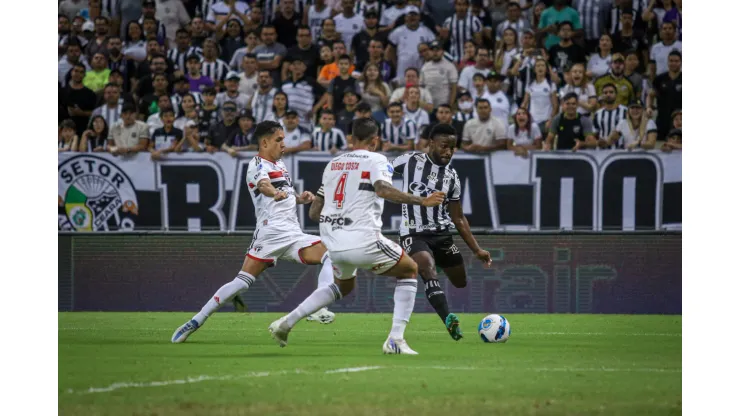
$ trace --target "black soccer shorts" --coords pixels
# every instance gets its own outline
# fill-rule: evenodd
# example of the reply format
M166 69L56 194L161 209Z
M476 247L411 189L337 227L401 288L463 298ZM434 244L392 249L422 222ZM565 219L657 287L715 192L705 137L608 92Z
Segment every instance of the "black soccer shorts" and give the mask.
M454 243L452 235L412 235L400 237L399 241L404 250L411 256L416 253L423 251L429 252L432 256L437 266L444 269L462 265L464 261L460 251Z

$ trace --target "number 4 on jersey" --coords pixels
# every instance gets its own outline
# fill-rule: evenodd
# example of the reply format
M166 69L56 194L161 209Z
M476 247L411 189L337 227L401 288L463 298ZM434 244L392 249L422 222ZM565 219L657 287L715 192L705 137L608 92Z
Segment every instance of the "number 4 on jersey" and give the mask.
M348 173L344 172L341 176L338 183L334 193L334 197L333 200L337 209L342 209L343 205L343 202L345 198L345 189Z

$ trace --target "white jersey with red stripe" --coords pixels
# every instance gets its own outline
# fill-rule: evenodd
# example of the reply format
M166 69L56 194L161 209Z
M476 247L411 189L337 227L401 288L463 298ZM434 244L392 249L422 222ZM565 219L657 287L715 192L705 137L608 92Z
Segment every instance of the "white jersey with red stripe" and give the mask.
M295 191L292 185L292 181L283 161L279 160L275 162L256 156L249 162L246 179L250 190L250 194L255 207L257 221L256 226L259 228L268 226L272 229L281 229L300 230L300 225L297 217ZM273 187L288 194L287 198L276 202L273 197L267 197L260 192L257 185L262 179L268 179Z
M377 239L382 227L382 214L384 206L384 200L376 195L374 185L377 181L383 181L392 185L393 168L384 155L364 150L357 150L336 157L326 167L323 174L322 187L324 195L324 203L320 220L320 232L322 241L330 251L344 251L361 247L367 244L369 239Z

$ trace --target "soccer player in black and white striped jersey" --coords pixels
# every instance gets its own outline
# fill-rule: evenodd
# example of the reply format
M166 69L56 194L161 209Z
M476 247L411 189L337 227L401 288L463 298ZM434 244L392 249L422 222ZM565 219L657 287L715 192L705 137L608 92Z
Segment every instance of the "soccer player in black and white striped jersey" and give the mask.
M388 117L383 123L381 127L381 137L383 144L383 151L408 151L413 150L417 136L417 128L414 122L403 117L403 107L401 103L397 102L392 102L387 109Z
M479 19L468 12L469 4L468 0L455 0L455 14L444 21L443 25L443 29L440 34L442 39L445 41L449 40L449 52L454 58L456 63L460 62L464 55L464 43L471 40L480 45L481 39L482 24Z
M185 72L187 71L186 64L186 60L189 55L199 55L202 59L203 51L199 48L191 45L191 37L189 31L183 28L177 30L176 35L176 47L170 49L166 55L168 60L174 63L175 68Z
M313 147L319 151L327 151L333 154L340 150L345 150L347 147L347 141L343 132L339 129L335 127L335 116L331 110L325 109L320 112L319 127L315 128L312 135Z
M403 191L423 198L435 192L445 193L445 199L441 206L427 207L403 204L400 234L400 244L418 265L419 273L425 283L425 290L427 298L444 323L451 337L456 341L462 338L458 317L450 312L442 286L437 278L436 267L440 267L453 285L458 288L466 287L466 270L463 258L453 240L451 230L456 227L462 238L475 256L487 266L491 264L490 254L479 246L472 234L468 223L463 214L461 199L461 185L456 170L448 165L456 149L457 141L456 130L449 124L440 124L432 128L428 153L413 152L402 155L393 161L394 173L403 176Z
M604 140L608 138L611 133L615 130L620 121L627 117L628 109L626 106L617 103L617 90L615 84L607 83L602 87L603 107L595 113L593 120L594 128L598 134L598 138Z

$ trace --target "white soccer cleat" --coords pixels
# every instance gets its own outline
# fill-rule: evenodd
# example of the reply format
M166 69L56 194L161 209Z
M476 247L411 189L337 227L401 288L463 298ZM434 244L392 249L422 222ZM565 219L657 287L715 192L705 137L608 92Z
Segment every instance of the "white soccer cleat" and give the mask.
M414 351L409 347L407 342L403 339L394 339L389 337L383 345L382 349L384 354L393 354L414 355L418 355L418 352Z
M278 343L281 348L287 346L287 342L288 336L291 330L286 323L287 315L270 324L268 329L271 333L272 338Z
M331 312L325 306L314 313L310 315L305 319L308 321L317 321L323 324L328 324L333 322L335 318L335 313Z
M197 321L193 319L187 322L178 328L174 333L171 340L172 343L180 343L185 342L190 335L197 330L200 326Z

